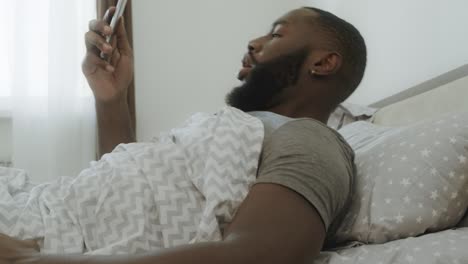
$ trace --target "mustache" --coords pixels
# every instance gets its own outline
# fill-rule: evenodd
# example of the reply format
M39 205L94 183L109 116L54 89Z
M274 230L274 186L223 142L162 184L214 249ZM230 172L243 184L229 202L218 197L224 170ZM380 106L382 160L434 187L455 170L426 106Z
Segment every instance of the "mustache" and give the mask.
M257 59L256 58L254 53L252 52L254 51L250 51L249 50L248 55L251 61L254 65L258 65L259 64Z

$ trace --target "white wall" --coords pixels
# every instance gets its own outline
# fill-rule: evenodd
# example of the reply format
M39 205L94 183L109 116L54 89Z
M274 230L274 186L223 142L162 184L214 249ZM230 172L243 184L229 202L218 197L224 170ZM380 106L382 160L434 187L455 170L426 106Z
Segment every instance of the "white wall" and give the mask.
M326 9L347 20L359 28L367 42L369 54L368 69L362 85L350 99L351 102L368 104L399 92L424 81L468 63L468 1L464 0L394 0L390 1L376 0L307 0L308 4L317 7Z
M138 127L138 140L147 140L160 132L178 125L194 112L203 111L214 112L224 105L225 94L238 84L236 77L249 40L267 32L274 21L290 10L304 5L302 0L241 0L231 1L209 0L193 1L155 0L133 0L134 34L134 42L136 66L136 92Z

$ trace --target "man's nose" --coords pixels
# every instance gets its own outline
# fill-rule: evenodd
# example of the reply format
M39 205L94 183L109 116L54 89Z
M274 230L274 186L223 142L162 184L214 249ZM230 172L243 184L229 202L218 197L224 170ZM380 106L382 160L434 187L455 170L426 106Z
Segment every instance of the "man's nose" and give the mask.
M248 51L252 53L256 53L260 52L263 46L262 39L263 38L256 38L258 39L251 40L248 44Z

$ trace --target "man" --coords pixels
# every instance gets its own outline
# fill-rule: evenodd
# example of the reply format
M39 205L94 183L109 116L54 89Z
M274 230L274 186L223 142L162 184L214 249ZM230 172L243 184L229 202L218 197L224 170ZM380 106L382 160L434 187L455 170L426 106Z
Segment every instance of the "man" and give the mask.
M227 103L258 118L264 123L265 137L258 170L257 181L240 207L234 219L226 229L222 241L196 244L148 253L144 255L123 257L43 256L35 253L35 244L28 241L17 241L6 237L0 240L0 264L19 260L25 263L116 263L132 264L157 263L163 264L209 263L308 263L316 257L325 244L334 245L327 235L332 235L350 199L352 182L354 177L353 152L340 136L325 125L332 111L353 92L362 80L366 63L366 47L360 34L353 26L329 13L315 8L301 8L290 12L276 21L268 34L250 42L238 78L244 82L227 96ZM90 24L90 30L86 35L88 52L83 65L83 70L95 95L98 118L100 150L101 154L111 152L117 144L134 142L135 138L126 101L128 87L133 77L133 55L121 20L116 32L116 38L112 45L105 44L104 37L112 33L106 22L94 20ZM111 57L110 62L100 59L101 52ZM109 15L115 10L110 8Z

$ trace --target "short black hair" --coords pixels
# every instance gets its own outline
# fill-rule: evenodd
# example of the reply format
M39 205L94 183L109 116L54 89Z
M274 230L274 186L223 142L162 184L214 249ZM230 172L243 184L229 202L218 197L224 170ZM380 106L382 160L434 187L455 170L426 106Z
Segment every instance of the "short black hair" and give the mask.
M314 7L303 7L317 13L319 16L314 19L314 24L318 25L330 39L331 43L343 57L343 67L341 88L337 100L337 105L347 99L357 88L363 79L367 63L367 48L364 39L358 29L351 24L331 13Z

